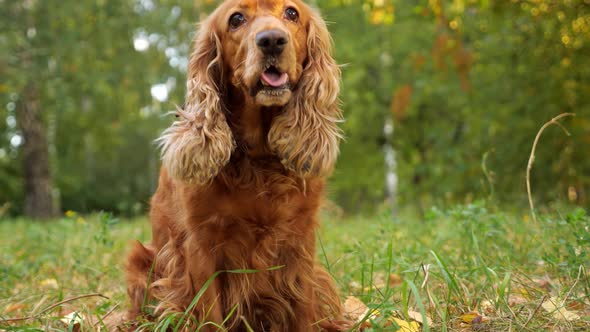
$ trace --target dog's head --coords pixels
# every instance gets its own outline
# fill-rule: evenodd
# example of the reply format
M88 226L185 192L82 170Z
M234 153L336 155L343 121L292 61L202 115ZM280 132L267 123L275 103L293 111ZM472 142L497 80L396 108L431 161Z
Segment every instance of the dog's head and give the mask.
M268 146L281 160L286 167L303 177L322 176L330 172L337 156L340 133L337 124L341 117L337 98L339 90L340 70L331 56L331 40L325 24L317 12L298 0L228 0L216 9L200 26L189 63L185 109L178 112L181 118L165 131L160 140L163 147L163 163L173 177L204 184L209 182L229 160L235 146L232 132L226 120L227 109L228 91L240 91L246 99L243 103L267 107L281 107L281 112L273 118L268 135Z

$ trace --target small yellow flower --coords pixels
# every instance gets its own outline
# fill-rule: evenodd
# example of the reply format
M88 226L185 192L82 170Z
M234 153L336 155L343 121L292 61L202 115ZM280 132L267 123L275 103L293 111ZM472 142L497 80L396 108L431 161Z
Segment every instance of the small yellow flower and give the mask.
M80 224L84 224L85 223L85 219L81 217L78 217L76 220L76 222Z
M57 280L53 278L47 278L49 279L45 279L39 282L39 286L46 289L58 289L59 287Z
M65 212L65 216L69 218L75 217L78 214L75 211L69 210Z

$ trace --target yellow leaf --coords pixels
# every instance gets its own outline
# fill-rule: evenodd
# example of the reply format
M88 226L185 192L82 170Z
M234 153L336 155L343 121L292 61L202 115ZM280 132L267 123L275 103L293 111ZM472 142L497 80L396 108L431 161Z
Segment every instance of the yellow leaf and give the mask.
M481 317L478 312L468 312L470 313L466 313L460 316L461 319L464 323L471 324L477 319L479 321L481 321Z
M395 323L396 324L401 328L396 331L401 332L419 332L420 328L420 326L418 323L413 321L409 322L398 318L392 317L391 316L388 320Z

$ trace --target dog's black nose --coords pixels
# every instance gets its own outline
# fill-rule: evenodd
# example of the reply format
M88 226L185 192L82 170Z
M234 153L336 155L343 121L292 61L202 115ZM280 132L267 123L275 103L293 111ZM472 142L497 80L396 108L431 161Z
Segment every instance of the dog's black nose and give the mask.
M257 45L265 55L277 55L281 53L288 42L288 37L286 33L280 30L274 29L270 30L267 30L257 33L255 40Z

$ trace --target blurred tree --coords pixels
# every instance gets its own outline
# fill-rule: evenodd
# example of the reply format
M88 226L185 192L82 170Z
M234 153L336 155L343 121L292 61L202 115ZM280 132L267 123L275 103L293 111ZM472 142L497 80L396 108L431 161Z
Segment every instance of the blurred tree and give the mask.
M161 114L174 106L163 104L170 98L181 105L183 89L176 89L176 82L184 80L182 56L186 54L195 17L192 3L183 8L174 6L171 1L156 5L152 1L90 2L64 1L4 0L0 14L3 34L1 39L0 72L5 79L0 87L3 117L10 124L4 131L7 141L0 141L0 159L20 160L24 167L6 188L23 188L25 192L54 192L56 200L60 198L65 208L85 211L99 209L115 210L126 213L142 213L145 202L154 188L158 165L157 156L151 143L164 125ZM15 212L21 209L18 196L3 191L4 200L14 202ZM29 174L55 175L55 186L45 179L33 178ZM150 91L158 83L161 101L152 98ZM36 214L45 214L40 207L31 205ZM10 119L18 119L18 126L13 126ZM183 23L178 23L184 9Z
M24 212L27 216L38 219L46 219L55 216L56 212L52 195L53 186L50 170L48 148L46 133L44 124L42 120L40 103L35 82L29 82L25 87L22 93L23 99L17 113L17 119L24 141L22 147L25 189L25 203Z
M341 144L341 155L329 188L331 198L348 211L374 211L376 207L391 208L387 197L396 190L386 184L393 174L399 179L397 205L420 207L471 200L494 193L494 200L526 203L524 176L530 145L540 124L565 110L579 115L563 124L570 129L573 137L566 137L556 128L547 131L539 146L532 182L538 201L562 200L587 205L590 185L590 160L587 156L590 133L590 0L553 1L549 0L418 0L318 0L310 2L321 9L335 41L335 58L343 64L342 101L346 120L342 125L347 139ZM48 173L53 179L51 193L64 209L87 211L102 209L128 214L144 213L146 202L157 183L158 155L151 141L173 120L161 116L183 102L187 57L196 23L220 1L127 0L82 2L71 0L0 0L0 120L0 207L11 203L11 214L25 212L26 172L22 165L33 166L40 162L27 162L27 133L22 127L23 108L27 100L38 100L38 113L45 132L48 155ZM34 87L36 98L27 98L27 86Z

